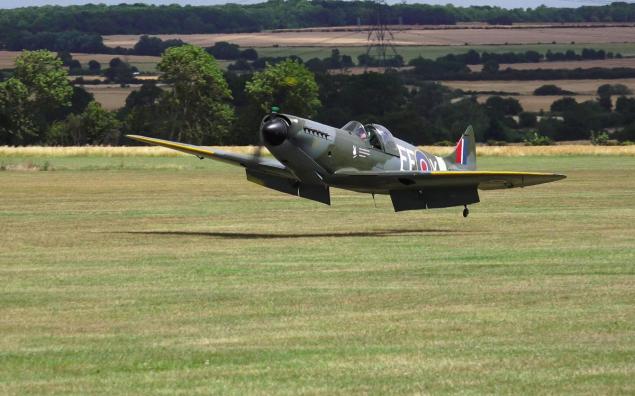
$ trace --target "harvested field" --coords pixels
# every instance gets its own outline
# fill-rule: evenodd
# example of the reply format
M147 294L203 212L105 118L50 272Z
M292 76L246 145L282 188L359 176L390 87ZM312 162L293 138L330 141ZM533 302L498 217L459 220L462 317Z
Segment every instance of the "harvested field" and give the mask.
M530 63L500 64L501 71L508 68L518 70L549 69L575 69L579 68L583 69L596 68L635 68L635 58L625 58L621 59L590 60L572 61L560 61L550 62ZM481 71L483 66L481 65L470 65L470 70L477 72Z
M115 58L119 58L123 61L129 63L133 66L137 67L141 72L152 72L156 70L156 66L160 59L160 57L150 56L128 55L97 54L87 54L73 53L73 58L76 59L82 63L82 65L86 65L91 60L95 60L101 63L103 69L107 68L111 59Z
M603 49L608 52L620 53L625 56L635 56L635 43L631 43L579 44L521 44L499 45L443 46L400 46L396 48L398 53L403 57L406 62L419 56L430 59L434 59L449 54L461 54L473 49L479 52L487 52L494 53L534 51L544 54L549 50L553 52L564 52L568 50L573 50L579 53L585 48ZM333 46L314 46L282 47L256 47L258 53L262 56L270 56L274 57L281 56L295 55L307 60L314 57L323 58L330 56ZM356 59L358 55L367 52L365 47L344 47L339 47L341 54L350 56Z
M160 58L151 56L125 55L101 54L94 54L72 53L73 58L79 61L85 67L90 60L95 60L101 63L103 69L107 68L110 60L117 57L130 64L137 67L141 72L150 72L156 70L156 65ZM20 55L21 51L0 51L0 69L4 69L13 68L15 63L15 59Z
M614 43L635 43L635 27L578 28L570 28L476 29L426 29L394 31L394 44L407 46L426 45L456 45L511 44L568 43L572 42L593 44ZM368 31L293 31L226 34L158 35L162 39L178 39L202 46L210 46L219 41L226 41L246 47L269 47L275 44L281 46L325 46L329 47L348 46L366 46ZM130 48L138 41L140 35L112 35L104 37L105 45L113 47L119 46Z
M604 84L624 84L635 92L635 79L620 79L618 80L557 80L545 81L541 80L523 81L443 81L442 84L455 89L461 89L465 91L486 92L494 92L492 91L514 93L524 95L532 95L535 89L546 84L553 84L566 90L574 92L581 95L595 95L598 87Z
M553 102L562 98L564 96L545 96L523 95L502 95L502 97L509 97L517 99L522 106L524 111L539 112L542 110L549 111ZM581 102L596 99L596 95L576 95L572 96L577 102ZM491 95L478 95L477 99L480 103L484 103ZM615 102L617 98L613 98L613 102Z
M113 84L104 84L102 85L84 85L83 88L94 95L95 100L101 104L105 109L112 110L116 110L123 107L128 96L132 92L139 89L141 85L138 85L123 87Z
M95 157L168 157L191 156L167 148L152 146L117 147L99 146L63 147L38 146L16 147L0 146L0 157L9 158L18 158ZM479 157L536 156L576 156L580 155L603 156L635 156L635 145L627 146L595 146L588 144L562 144L555 146L511 146L497 147L479 145L477 151ZM215 146L211 148L242 154L253 154L256 150L256 146ZM439 155L447 155L454 149L449 147L429 146L421 146L423 150ZM262 155L270 155L265 147Z

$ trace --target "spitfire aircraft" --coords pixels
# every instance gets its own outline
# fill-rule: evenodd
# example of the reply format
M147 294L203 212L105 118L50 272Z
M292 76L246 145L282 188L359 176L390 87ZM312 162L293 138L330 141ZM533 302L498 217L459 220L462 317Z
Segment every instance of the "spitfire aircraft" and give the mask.
M479 202L478 190L492 190L531 186L563 179L564 175L548 173L491 171L476 171L476 148L474 131L470 126L460 138L453 152L449 156L440 157L420 150L414 146L394 137L388 129L378 124L363 124L357 121L351 121L339 129L310 120L291 115L279 113L275 109L263 118L260 127L261 146L254 155L237 154L205 147L134 135L126 135L131 139L192 154L202 159L209 158L244 167L247 180L275 190L330 205L330 186L362 193L389 194L395 211L399 211L464 206L463 216L467 217L469 213L467 206ZM261 157L260 153L263 145L270 151L274 158Z

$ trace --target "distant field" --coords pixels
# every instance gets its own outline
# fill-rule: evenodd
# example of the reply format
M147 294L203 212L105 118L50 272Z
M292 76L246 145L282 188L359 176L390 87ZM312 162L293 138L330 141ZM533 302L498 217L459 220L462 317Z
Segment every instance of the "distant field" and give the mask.
M520 103L524 111L536 112L545 111L550 111L551 104L555 101L562 98L562 96L544 96L522 95L516 95L512 96L502 95L504 97L511 97L517 99ZM595 99L597 96L589 95L578 95L573 97L579 102ZM484 103L491 95L478 95L477 98L480 103Z
M592 44L615 43L635 43L635 27L606 27L604 28L574 28L482 29L449 29L445 30L431 29L393 31L394 45L411 46L427 46L505 44L529 44L552 43L568 44L572 42ZM322 46L329 47L352 46L364 46L367 42L368 31L296 31L224 34L160 35L162 39L179 39L202 46L210 46L219 41L226 41L246 47L271 47L274 43L280 46ZM113 47L118 46L131 48L138 40L140 35L114 35L104 37L105 45Z
M635 92L635 79L620 79L618 80L560 80L544 81L540 80L524 81L443 81L442 84L455 89L462 89L468 91L486 92L491 91L499 91L529 95L533 94L534 90L539 87L546 84L553 84L570 91L583 95L595 95L598 87L604 84L615 84L619 83L627 86Z
M156 70L156 64L160 61L160 57L149 56L129 55L96 54L75 54L74 52L73 57L82 63L82 65L86 65L89 61L94 59L102 64L102 68L108 68L110 60L117 57L126 62L127 62L136 67L142 72L152 72Z
M83 86L86 90L94 95L96 101L100 103L105 108L109 110L116 110L124 106L126 99L130 93L140 88L140 85L125 87L121 87L118 85L109 84L107 85L85 85Z
M625 58L621 59L590 60L572 61L562 61L550 62L530 63L500 64L500 69L503 70L509 68L517 70L550 69L575 69L580 68L584 69L595 68L635 68L635 58ZM481 65L469 65L470 69L477 72L482 70L483 66Z
M388 197L360 194L334 189L332 207L275 192L245 181L244 169L193 157L83 157L0 158L5 164L46 163L55 171L0 171L2 206L0 221L0 394L287 394L576 394L608 395L635 394L635 210L633 206L635 157L481 157L481 169L555 171L568 175L564 181L523 189L481 192L481 203L471 206L471 217L463 219L460 207L394 214Z
M149 72L154 71L160 58L149 56L127 55L99 54L92 54L72 53L73 58L78 60L85 68L90 60L95 60L101 63L103 69L108 68L108 65L111 59L118 57L136 67L143 72ZM17 57L22 52L16 51L0 51L0 69L13 68Z
M549 111L551 104L563 96L534 96L533 91L542 85L547 84L554 84L566 90L574 92L579 95L572 96L579 102L595 99L597 88L604 84L615 84L619 83L627 86L635 92L635 79L623 79L621 80L566 80L544 81L539 80L529 81L443 81L440 83L455 89L461 89L465 91L484 92L503 92L514 93L514 95L507 95L503 94L504 97L513 97L519 100L524 110L534 112L538 112L542 110ZM486 101L490 94L484 94L477 97L481 104Z
M536 51L543 54L550 50L554 52L564 52L568 50L573 50L579 53L584 48L604 49L606 51L618 52L626 56L635 56L635 43L605 44L554 44L500 45L442 46L400 46L396 47L397 52L403 57L406 62L419 56L430 59L435 59L444 55L465 53L472 49L477 51L494 53ZM307 60L314 57L323 58L330 56L332 48L338 48L342 54L350 55L355 61L358 55L366 53L366 47L347 47L327 46L313 47L303 46L301 47L260 47L256 49L261 56L282 56L295 55Z
M434 59L449 54L457 54L464 53L472 49L482 52L498 53L507 52L523 52L531 50L545 54L549 50L556 52L561 52L571 49L579 52L584 48L603 49L607 51L619 52L625 56L635 56L635 43L606 44L581 44L501 45L442 46L396 46L397 53L401 55L406 62L420 56L430 59ZM330 56L332 48L338 48L343 55L349 55L356 61L358 55L366 53L366 46L351 47L329 45L331 46L255 47L260 56L276 57L294 55L307 60L315 57L324 58ZM130 55L126 56L107 54L72 54L75 58L85 65L93 58L102 64L102 68L106 68L112 58L119 57L135 66L142 72L155 72L159 57ZM503 68L510 67L519 69L548 68L560 67L564 68L587 67L633 67L634 59L624 59L620 60L567 62L554 62L535 64L502 65ZM0 69L13 68L15 59L21 52L7 51L0 51ZM224 61L219 61L221 68L225 69L231 61ZM480 69L482 66L475 65L474 69Z
M565 80L543 81L442 81L441 83L454 89L461 89L468 91L482 92L496 91L514 93L519 93L517 97L526 110L531 111L548 110L553 101L558 100L559 96L533 96L533 91L538 87L545 84L555 84L562 88L580 94L574 97L580 102L594 98L598 87L603 84L614 84L619 83L627 85L635 92L635 79L626 79L622 80ZM123 88L118 85L108 84L110 85L85 85L84 88L93 94L96 100L106 108L112 110L119 109L125 105L125 100L132 91L139 89L139 84ZM480 101L484 100L490 95L480 95Z
M504 97L511 97L517 99L522 106L524 111L539 112L542 110L546 112L549 111L553 102L562 98L564 96L545 96L523 95L501 95ZM582 102L597 99L597 95L577 95L572 97L578 102ZM478 95L477 98L480 103L484 103L491 95ZM613 105L617 101L617 97L612 97Z

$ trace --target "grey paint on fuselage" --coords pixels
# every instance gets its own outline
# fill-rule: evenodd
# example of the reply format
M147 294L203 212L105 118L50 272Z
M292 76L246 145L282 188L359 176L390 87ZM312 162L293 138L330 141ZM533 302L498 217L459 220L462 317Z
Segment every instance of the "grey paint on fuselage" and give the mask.
M338 186L338 182L333 180L328 176L338 171L346 170L369 171L400 171L409 172L414 171L423 172L451 170L443 158L421 151L416 147L390 135L398 149L399 156L388 154L382 150L371 145L368 139L363 139L349 131L333 127L310 120L289 115L279 114L290 121L290 131L288 140L279 146L269 148L273 155L281 162L292 170L301 180L364 192L387 193L387 191L379 191L351 186ZM293 145L296 150L292 150L286 145Z

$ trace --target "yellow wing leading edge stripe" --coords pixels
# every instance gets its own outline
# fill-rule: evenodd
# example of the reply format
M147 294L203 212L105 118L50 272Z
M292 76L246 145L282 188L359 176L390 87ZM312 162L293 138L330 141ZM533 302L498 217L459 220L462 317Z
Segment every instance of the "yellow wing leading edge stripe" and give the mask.
M140 142L152 144L161 146L179 151L182 151L193 154L197 154L213 156L217 153L209 149L205 149L197 146L188 145L179 143L137 135L125 135L129 138Z
M433 171L428 174L434 175L453 176L480 176L478 175L487 176L505 176L503 175L512 176L545 176L566 177L563 175L551 173L531 172L507 171Z

